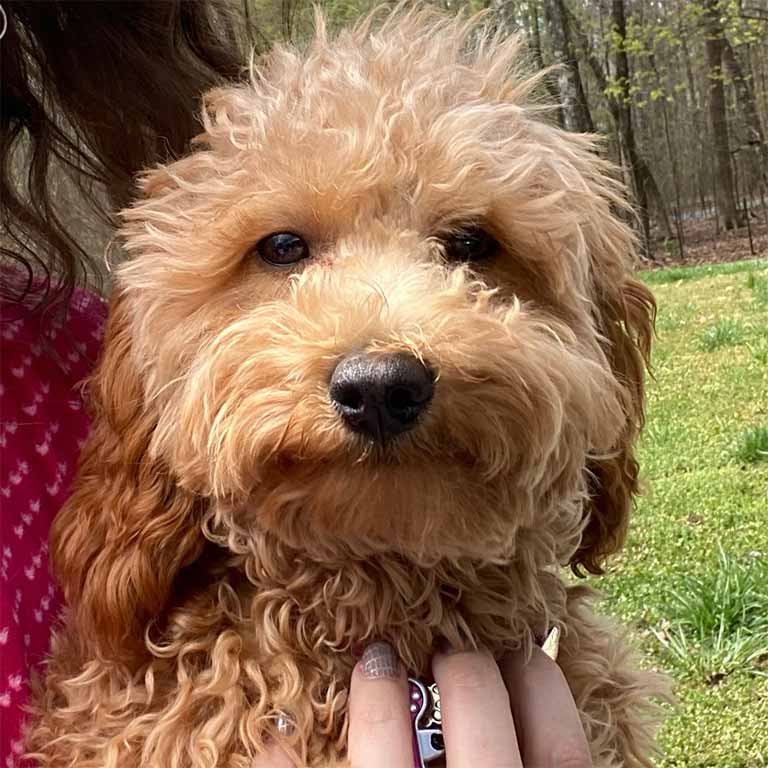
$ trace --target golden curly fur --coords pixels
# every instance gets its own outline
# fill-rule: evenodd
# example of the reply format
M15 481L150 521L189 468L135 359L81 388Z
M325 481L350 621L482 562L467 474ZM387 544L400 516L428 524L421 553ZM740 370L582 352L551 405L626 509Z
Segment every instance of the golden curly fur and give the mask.
M567 564L593 572L622 545L638 470L632 446L643 421L643 379L655 314L652 296L629 273L635 242L622 217L622 189L588 137L565 133L544 121L531 94L540 79L522 74L518 41L490 33L480 23L419 10L393 13L378 26L370 19L331 39L319 17L315 39L304 53L281 45L254 69L250 82L214 90L204 99L204 133L192 155L142 176L142 199L123 214L127 262L119 268L104 356L91 387L94 423L74 492L51 532L53 562L70 606L37 697L28 746L43 766L203 768L247 766L277 732L276 719L285 712L296 725L288 741L304 765L329 766L344 760L347 690L354 646L378 637L390 640L411 672L425 674L434 645L443 637L456 647L483 645L500 655L557 625L563 630L560 662L576 697L597 767L649 765L653 726L649 696L660 687L652 674L635 671L619 633L591 614L587 588L567 586L558 571ZM347 431L328 398L328 382L337 360L354 350L412 353L438 373L434 399L418 427L382 449ZM475 269L447 261L440 240L466 223L482 223L500 243L500 253ZM290 272L270 269L253 255L253 245L268 234L285 230L302 233L314 256Z

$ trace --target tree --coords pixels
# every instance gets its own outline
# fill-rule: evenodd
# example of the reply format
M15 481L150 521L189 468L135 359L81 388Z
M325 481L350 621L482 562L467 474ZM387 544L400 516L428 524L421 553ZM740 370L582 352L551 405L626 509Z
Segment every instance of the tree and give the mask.
M756 148L761 171L761 175L764 181L768 172L768 148L760 119L752 83L752 78L745 77L740 63L727 37L724 34L722 51L723 57L723 62L733 81L740 112L744 119L748 133L747 143L752 147Z
M594 132L594 126L585 94L576 55L572 43L568 11L563 0L545 0L544 5L545 21L547 25L555 61L562 65L558 74L558 85L562 107L564 127L568 130L579 132Z
M630 75L626 44L627 33L624 0L612 0L612 22L616 38L615 57L616 85L619 92L616 102L618 115L618 123L622 144L633 183L635 197L641 221L643 250L647 257L651 255L651 246L649 204L649 188L656 185L651 172L637 150L633 125L631 99L629 91Z
M724 81L722 69L725 33L720 17L718 0L704 0L704 11L705 47L710 84L709 89L709 109L713 135L717 185L718 207L725 229L731 229L741 226L742 222L737 205L731 164Z
M530 39L529 45L533 59L538 69L542 70L546 68L543 57L541 35L539 17L539 4L537 0L533 0L527 4L526 22ZM559 102L559 95L555 86L549 76L544 83L546 90L553 102ZM561 127L565 127L565 121L562 106L558 103L556 111L556 118L558 123Z
M570 16L570 24L581 44L582 51L601 92L606 99L618 135L620 151L624 156L640 216L643 251L647 257L651 257L650 215L649 204L652 198L668 236L673 237L665 202L649 166L638 149L633 125L631 97L629 91L629 65L626 48L626 21L623 0L614 0L611 15L613 30L612 46L615 50L615 81L610 83L603 66L590 45L589 40L575 16Z

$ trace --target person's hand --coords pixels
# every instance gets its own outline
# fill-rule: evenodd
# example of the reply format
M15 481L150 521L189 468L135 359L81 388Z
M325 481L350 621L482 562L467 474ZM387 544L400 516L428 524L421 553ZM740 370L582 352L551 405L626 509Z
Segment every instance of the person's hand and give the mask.
M448 768L589 768L592 764L589 749L574 701L560 667L536 648L528 663L522 653L510 656L497 665L490 655L479 652L439 654L433 659L433 673L440 692L442 723ZM375 643L367 648L352 677L350 698L349 759L352 768L414 768L412 728L406 675L392 648L387 643Z

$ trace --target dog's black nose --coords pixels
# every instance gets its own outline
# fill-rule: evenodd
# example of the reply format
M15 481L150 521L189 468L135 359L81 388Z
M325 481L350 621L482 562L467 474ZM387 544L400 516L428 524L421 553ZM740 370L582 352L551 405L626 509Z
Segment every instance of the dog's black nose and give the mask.
M331 378L329 391L331 400L350 429L380 442L411 429L433 396L434 388L434 375L419 359L407 354L354 354L343 359L339 362Z

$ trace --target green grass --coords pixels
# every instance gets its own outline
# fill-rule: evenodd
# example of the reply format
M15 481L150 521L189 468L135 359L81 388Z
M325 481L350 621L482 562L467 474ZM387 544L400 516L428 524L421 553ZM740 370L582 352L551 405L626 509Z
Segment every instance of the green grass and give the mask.
M704 330L701 336L701 345L704 350L710 352L721 347L740 343L743 337L743 329L739 324L729 319L722 319L712 326Z
M760 461L768 461L768 427L759 426L745 430L739 437L736 453L736 457L743 463L754 463Z
M768 364L768 335L764 338L759 340L752 345L746 345L755 360L758 364L763 365Z
M688 266L649 270L640 273L641 279L649 285L660 285L691 280L698 280L720 275L727 275L746 272L754 272L768 268L768 260L764 259L712 264L700 266Z
M768 306L768 278L764 276L757 276L753 271L749 271L747 278L747 287L751 289L753 293L754 299L760 306Z
M639 446L646 490L635 512L627 546L597 586L607 595L603 608L634 627L633 638L651 666L671 673L679 705L670 711L659 736L664 754L656 763L661 768L755 768L768 766L768 512L768 462L762 456L768 434L768 316L759 286L768 284L768 260L655 271L641 275L653 288L659 305L658 338L653 355L654 377L649 383L648 423Z
M727 554L720 543L717 560L700 575L691 574L684 578L679 588L669 591L665 612L669 618L665 627L652 632L666 650L669 665L685 675L712 684L717 684L726 676L740 670L763 674L763 665L768 659L768 559L758 554L739 559Z

